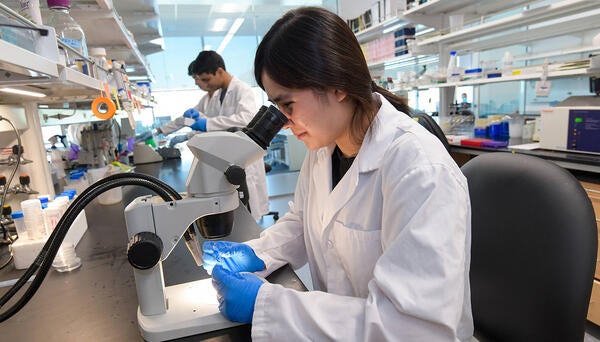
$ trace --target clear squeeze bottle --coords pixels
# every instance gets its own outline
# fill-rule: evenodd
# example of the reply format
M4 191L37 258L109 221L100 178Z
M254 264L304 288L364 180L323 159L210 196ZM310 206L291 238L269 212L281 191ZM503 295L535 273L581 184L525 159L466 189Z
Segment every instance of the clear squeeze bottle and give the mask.
M47 25L54 27L57 35L60 40L80 53L84 56L88 57L88 51L84 32L80 25L72 18L69 12L71 6L70 4L70 0L47 0L48 7L50 8L51 14ZM68 50L64 52L66 65L70 67L77 65L77 60L82 58Z

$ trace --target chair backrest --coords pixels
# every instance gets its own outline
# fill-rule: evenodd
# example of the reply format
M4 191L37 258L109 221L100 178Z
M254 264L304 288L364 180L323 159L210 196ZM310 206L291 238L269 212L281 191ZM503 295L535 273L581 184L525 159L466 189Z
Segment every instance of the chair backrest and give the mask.
M592 205L581 185L570 173L553 163L537 157L498 152L493 152L478 156L468 162L461 168L468 181L472 212L472 236L470 278L472 306L476 337L482 341L583 341L587 313L593 280L597 249L597 229Z
M447 151L450 151L450 146L448 141L444 133L438 124L428 114L422 113L415 113L410 115L412 118L424 127L431 133L435 135L443 144Z

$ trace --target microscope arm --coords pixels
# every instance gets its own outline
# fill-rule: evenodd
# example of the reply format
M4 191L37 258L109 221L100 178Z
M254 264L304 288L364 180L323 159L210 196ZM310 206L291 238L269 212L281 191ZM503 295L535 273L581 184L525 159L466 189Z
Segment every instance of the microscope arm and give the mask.
M203 216L235 210L239 204L239 199L236 190L232 192L211 197L202 198L194 197L164 203L159 197L147 196L139 197L132 201L125 209L125 216L129 239L128 258L136 264L141 269L151 268L159 261L166 259L181 238L187 228L197 219Z

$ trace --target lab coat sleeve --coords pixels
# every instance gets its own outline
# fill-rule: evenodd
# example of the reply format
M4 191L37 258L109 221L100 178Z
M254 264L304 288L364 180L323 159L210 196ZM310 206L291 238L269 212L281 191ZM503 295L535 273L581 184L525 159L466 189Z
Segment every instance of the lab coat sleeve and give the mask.
M286 264L290 264L291 267L295 269L299 268L307 263L307 254L304 241L303 222L303 208L299 204L303 203L304 196L307 182L306 169L302 167L299 175L294 197L294 203L290 202L290 210L284 215L273 225L262 232L260 238L246 242L265 263L267 269L255 274L264 277Z
M234 78L235 84L231 85L225 97L224 102L221 107L221 114L217 116L207 117L207 131L212 131L225 130L234 127L242 128L247 126L257 112L258 107L257 107L254 94L251 87L242 83L238 80ZM233 96L233 99L228 99L227 96ZM215 94L212 96L217 96L220 94ZM215 101L220 101L217 97Z
M180 129L187 126L186 125L185 118L181 117L179 117L175 119L160 126L160 130L161 130L163 134L167 135Z
M397 171L407 168L390 157L382 174L383 209L381 241L383 252L376 263L367 298L349 297L315 291L309 292L300 292L270 284L263 285L257 296L253 318L252 341L288 340L293 341L307 340L318 341L450 341L469 340L472 333L472 326L460 327L459 323L466 313L470 316L470 301L464 297L468 292L468 266L470 243L470 211L468 192L464 178L460 172L441 164L421 164L405 172Z

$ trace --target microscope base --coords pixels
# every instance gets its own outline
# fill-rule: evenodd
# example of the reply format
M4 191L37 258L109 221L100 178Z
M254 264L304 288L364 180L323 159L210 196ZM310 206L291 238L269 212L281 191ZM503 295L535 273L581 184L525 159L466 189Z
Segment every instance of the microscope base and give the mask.
M208 278L202 280L165 287L165 293L168 303L167 312L159 315L145 316L138 310L137 316L141 334L145 340L151 342L169 340L209 332L240 325L242 323L230 322L219 313L216 293L212 285L212 280Z

